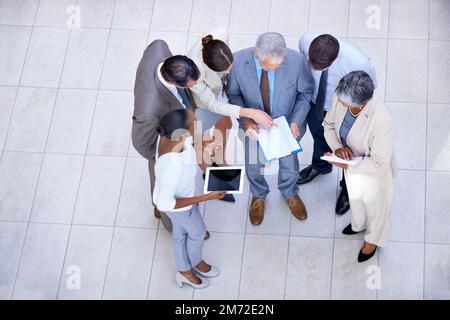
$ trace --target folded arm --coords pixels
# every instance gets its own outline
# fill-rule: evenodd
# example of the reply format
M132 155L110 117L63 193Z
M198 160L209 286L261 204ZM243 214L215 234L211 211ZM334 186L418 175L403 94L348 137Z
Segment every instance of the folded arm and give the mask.
M337 102L337 98L335 94L333 97L333 101L331 109L328 111L322 124L324 128L324 136L327 143L333 152L338 149L343 147L343 146L336 132L336 122L337 106L338 108Z
M349 166L348 171L354 173L360 172L367 173L375 173L384 168L388 167L390 164L393 152L394 130L393 118L389 118L380 123L376 129L370 146L370 154L364 157L362 161L356 166Z
M209 86L203 81L199 81L195 86L191 87L191 90L201 102L200 107L207 109L212 112L227 116L238 119L240 116L240 112L241 106L237 105L230 104L223 101L218 100L215 94Z

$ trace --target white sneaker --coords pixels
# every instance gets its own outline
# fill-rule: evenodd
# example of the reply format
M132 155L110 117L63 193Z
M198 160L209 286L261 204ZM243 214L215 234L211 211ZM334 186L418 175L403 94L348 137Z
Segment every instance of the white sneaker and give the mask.
M179 288L182 288L184 283L194 288L195 289L202 289L208 287L210 283L209 280L201 278L201 282L200 284L196 284L192 282L185 277L179 272L177 272L175 276L176 281Z
M209 278L217 277L220 273L220 271L217 267L211 266L211 268L209 272L203 272L196 268L195 267L193 268L195 272L204 277Z

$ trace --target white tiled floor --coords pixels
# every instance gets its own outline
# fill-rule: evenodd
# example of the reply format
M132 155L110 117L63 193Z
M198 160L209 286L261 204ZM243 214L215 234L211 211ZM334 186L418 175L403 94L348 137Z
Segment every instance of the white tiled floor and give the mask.
M450 80L450 0L100 0L0 0L0 298L91 299L105 298L164 299L318 299L450 299L450 91L448 87ZM338 191L338 171L299 188L309 211L309 219L302 222L292 218L276 188L276 179L269 176L272 192L269 198L266 218L262 226L254 227L248 222L247 213L249 198L248 190L232 205L220 202L208 202L204 207L205 220L212 235L205 245L205 260L220 266L223 272L207 290L178 289L173 278L175 267L172 254L170 236L152 216L147 165L130 144L133 81L137 64L147 43L157 38L165 38L174 53L183 53L204 32L217 25L230 30L230 45L234 51L253 45L258 33L271 30L285 34L288 45L294 49L301 34L308 30L330 33L358 44L372 56L379 76L379 88L393 111L397 124L396 154L399 166L392 216L390 245L365 264L357 264L356 256L362 242L361 236L346 237L340 233L351 216L336 217L333 211ZM76 6L80 7L81 29L68 29L66 21ZM311 156L311 138L308 133L302 141L305 151L300 155L301 165L307 165ZM70 286L75 270L81 270L81 287L77 290ZM379 290L373 289L373 272L379 272Z

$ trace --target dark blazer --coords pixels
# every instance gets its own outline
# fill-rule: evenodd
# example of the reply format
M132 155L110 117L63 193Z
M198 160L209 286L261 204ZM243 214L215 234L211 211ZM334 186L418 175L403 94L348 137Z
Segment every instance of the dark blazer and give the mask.
M305 120L309 110L314 88L314 82L305 56L291 49L287 49L286 57L283 64L276 70L274 88L274 104L272 107L272 118L276 118L282 116L286 116L290 122L295 121L300 127L305 128ZM234 64L228 79L228 84L227 93L230 103L244 107L258 108L264 110L263 104L261 96L254 58L253 48L248 48L234 53ZM302 136L306 130L301 130ZM244 120L240 119L241 125Z
M136 150L146 159L150 160L155 157L157 136L156 129L161 118L169 111L183 108L183 106L179 101L161 82L158 77L158 67L161 62L172 56L172 54L166 42L162 40L155 40L147 47L139 64L137 70L134 91L134 107L132 131L132 143Z

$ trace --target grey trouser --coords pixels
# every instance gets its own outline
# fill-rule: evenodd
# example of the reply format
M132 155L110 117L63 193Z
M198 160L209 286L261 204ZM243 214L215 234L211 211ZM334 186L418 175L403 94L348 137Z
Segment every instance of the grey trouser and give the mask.
M270 191L269 186L263 174L264 165L264 157L259 147L255 141L250 141L249 137L245 137L245 168L247 177L249 182L252 195L258 198L265 198ZM293 154L279 159L278 187L282 195L286 200L298 194L299 189L296 183L299 175L299 162L296 154Z
M190 210L178 212L166 212L172 222L173 229L172 234L173 250L178 271L186 271L190 270L201 262L204 239L206 232L206 226L201 215L198 205L193 205Z
M154 172L155 164L155 160L153 157L149 162L149 168L150 182L151 194L153 198L153 193L155 185L155 170ZM165 229L169 231L170 233L172 230L172 224L169 218L164 212L160 212L161 214L161 220ZM154 202L153 205L155 206Z

